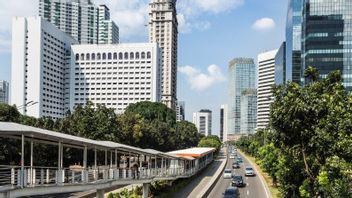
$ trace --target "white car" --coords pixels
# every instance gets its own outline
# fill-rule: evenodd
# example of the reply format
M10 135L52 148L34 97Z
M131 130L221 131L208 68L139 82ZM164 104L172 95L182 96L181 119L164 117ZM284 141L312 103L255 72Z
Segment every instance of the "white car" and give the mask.
M234 153L233 155L232 153L230 156L230 159L234 159L235 157Z
M252 167L248 166L246 167L245 168L245 176L255 176L255 173Z
M232 170L230 169L225 169L223 174L223 178L226 179L231 179L232 177Z

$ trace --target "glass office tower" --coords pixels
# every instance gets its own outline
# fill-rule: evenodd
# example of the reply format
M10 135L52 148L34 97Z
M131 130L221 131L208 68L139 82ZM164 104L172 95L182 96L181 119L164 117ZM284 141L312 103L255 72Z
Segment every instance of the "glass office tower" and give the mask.
M292 81L300 84L301 79L300 75L301 65L301 43L302 21L302 8L303 0L290 0L288 9L287 13L286 32L286 57L285 82Z
M257 126L257 90L255 89L247 89L242 92L241 97L241 118L240 133L243 134L254 134Z
M256 89L256 67L254 61L254 59L250 58L236 58L229 63L229 78L228 97L229 95L228 102L228 135L237 135L241 134L241 109L243 108L241 102L241 97L244 90L251 89Z
M339 70L342 72L344 85L348 91L352 91L352 11L352 0L305 0L303 7L302 51L302 63L301 74L303 74L305 69L309 66L317 68L322 78L326 77L331 71ZM304 82L303 77L302 80Z
M277 85L284 84L286 81L286 42L283 42L278 51L275 57L275 84Z

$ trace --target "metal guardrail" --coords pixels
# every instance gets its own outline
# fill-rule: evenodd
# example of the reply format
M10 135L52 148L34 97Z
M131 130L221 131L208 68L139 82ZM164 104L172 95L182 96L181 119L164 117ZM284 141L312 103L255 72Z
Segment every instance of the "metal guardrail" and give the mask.
M59 170L57 168L49 167L26 167L22 170L20 166L0 166L0 192L10 189L19 188L34 187L52 185L58 185L60 186L76 184L85 184L105 182L116 180L132 180L159 179L172 178L176 179L180 177L189 177L195 174L208 165L204 162L197 166L189 169L179 168L150 168L152 169L144 168L135 169L129 168L105 168L72 169L67 168Z

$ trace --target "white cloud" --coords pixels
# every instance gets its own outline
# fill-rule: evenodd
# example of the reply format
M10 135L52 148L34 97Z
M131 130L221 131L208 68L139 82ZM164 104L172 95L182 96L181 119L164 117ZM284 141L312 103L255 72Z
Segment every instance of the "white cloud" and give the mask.
M207 69L207 73L203 73L195 68L191 66L187 66L179 67L178 71L183 74L186 75L188 83L190 84L192 90L201 91L203 91L217 83L225 81L226 79L220 69L217 65L210 65Z
M275 28L276 25L273 19L269 18L262 18L255 21L255 22L252 26L253 29L260 31L264 31L269 30Z
M38 12L37 8L39 3L38 0L24 0L18 1L20 0L12 1L4 0L0 0L0 53L9 53L11 50L11 28L12 18L16 16L33 16L38 14Z

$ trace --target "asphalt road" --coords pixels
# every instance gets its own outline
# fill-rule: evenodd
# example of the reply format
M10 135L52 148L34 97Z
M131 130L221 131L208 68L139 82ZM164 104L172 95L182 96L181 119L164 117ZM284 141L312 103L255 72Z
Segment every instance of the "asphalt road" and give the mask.
M226 164L226 169L231 169L233 174L240 175L242 176L244 181L247 185L245 187L241 187L239 188L240 196L238 197L245 198L269 198L266 193L265 188L262 183L259 177L260 176L250 177L245 177L244 167L246 166L250 166L250 163L242 156L238 153L238 156L241 156L244 162L240 164L240 169L232 169L232 165L234 159L229 159L227 165ZM225 179L221 176L211 192L210 193L208 197L209 198L221 198L227 187L231 186L231 179Z

